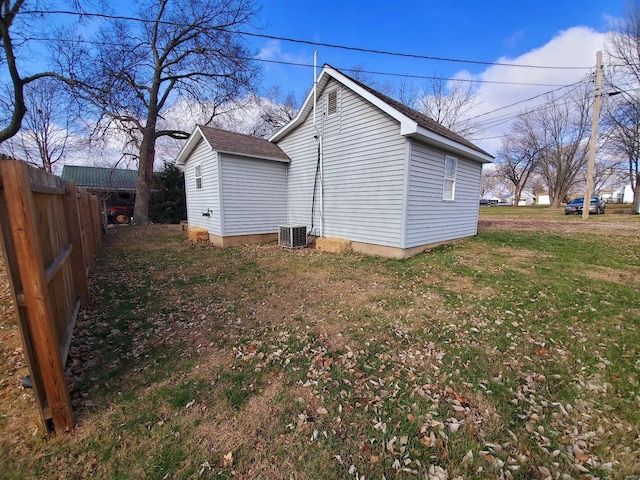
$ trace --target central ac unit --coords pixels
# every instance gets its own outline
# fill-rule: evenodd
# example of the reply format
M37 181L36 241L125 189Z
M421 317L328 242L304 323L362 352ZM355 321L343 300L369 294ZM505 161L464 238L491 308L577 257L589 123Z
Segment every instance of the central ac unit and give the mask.
M279 233L278 237L279 245L288 248L302 248L306 247L307 237L306 230L306 226L302 225L281 225L279 228Z

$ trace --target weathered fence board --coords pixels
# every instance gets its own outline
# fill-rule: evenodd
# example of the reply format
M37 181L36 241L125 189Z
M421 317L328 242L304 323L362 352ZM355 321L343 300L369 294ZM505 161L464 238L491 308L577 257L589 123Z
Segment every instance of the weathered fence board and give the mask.
M9 273L25 353L36 398L45 428L51 430L50 419L56 431L65 431L73 428L74 422L70 396L64 371L77 315L81 306L87 305L89 299L88 272L95 267L95 252L101 238L99 202L85 191L78 192L74 184L15 160L2 158L0 162L0 211L3 242L3 252Z

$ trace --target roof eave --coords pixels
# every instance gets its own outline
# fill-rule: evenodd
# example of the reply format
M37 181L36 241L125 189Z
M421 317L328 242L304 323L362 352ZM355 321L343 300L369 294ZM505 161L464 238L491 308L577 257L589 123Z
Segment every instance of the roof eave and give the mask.
M228 150L214 149L219 153L230 155L238 156L263 160L274 161L284 163L290 163L290 159L279 158L275 157L267 156L263 155L253 154L242 152Z
M418 125L413 131L408 124L405 128L404 124L401 128L402 135L419 139L427 143L441 147L445 149L459 153L472 160L482 163L493 163L494 157L490 155L468 147L462 144L425 128Z
M175 161L176 165L180 165L184 166L190 154L198 143L201 138L207 141L205 136L203 134L198 125L197 124L194 130L189 137L186 143L184 144Z

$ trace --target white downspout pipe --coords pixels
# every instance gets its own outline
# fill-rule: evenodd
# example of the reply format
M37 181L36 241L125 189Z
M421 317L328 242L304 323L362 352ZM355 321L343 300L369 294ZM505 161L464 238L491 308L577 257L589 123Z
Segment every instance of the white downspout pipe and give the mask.
M323 203L324 190L323 183L323 139L321 135L319 139L320 143L320 237L323 237L324 218Z
M314 73L313 118L313 125L316 131L317 139L319 143L320 183L319 201L320 221L320 228L319 237L323 236L323 170L323 139L319 129L318 128L316 122L317 96L317 57L318 53L317 49L314 53Z
M314 75L313 83L314 87L313 104L313 125L316 129L317 132L316 121L316 116L317 94L317 76L316 72L317 68L317 57L318 53L317 49L314 53L314 64L313 77Z

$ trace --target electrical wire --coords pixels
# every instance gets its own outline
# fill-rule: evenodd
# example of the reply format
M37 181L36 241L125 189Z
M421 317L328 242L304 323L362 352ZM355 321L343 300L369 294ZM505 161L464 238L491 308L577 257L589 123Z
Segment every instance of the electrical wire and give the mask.
M566 88L574 86L576 87L583 83L581 79L580 81L557 88L519 101L497 108L488 112L483 113L470 118L467 120L473 120L492 113L523 103L533 100L542 96L544 96ZM576 89L574 88L572 91Z
M402 73L373 71L343 67L335 67L341 71L355 73L360 73L374 75L425 80L452 81L468 83L525 86L564 87L565 84L523 82L514 82L473 79L444 77L429 75L421 75ZM103 42L79 39L59 39L51 37L15 37L15 39L23 42L30 41L49 42L78 43L88 44L98 46L121 46L121 44L116 42ZM266 59L255 57L238 57L239 60L258 62L308 68L314 68L313 64Z
M475 60L423 55L410 53L397 52L323 42L279 36L211 26L210 29L258 38L323 47L398 57L447 62L492 66L499 66L536 69L565 70L580 70L591 69L591 66L565 66L533 65ZM91 12L78 12L62 10L27 10L19 14L44 15L66 15L84 17L93 17L110 20L122 20L153 24L158 23L172 26L187 27L191 25L169 21L108 14Z

